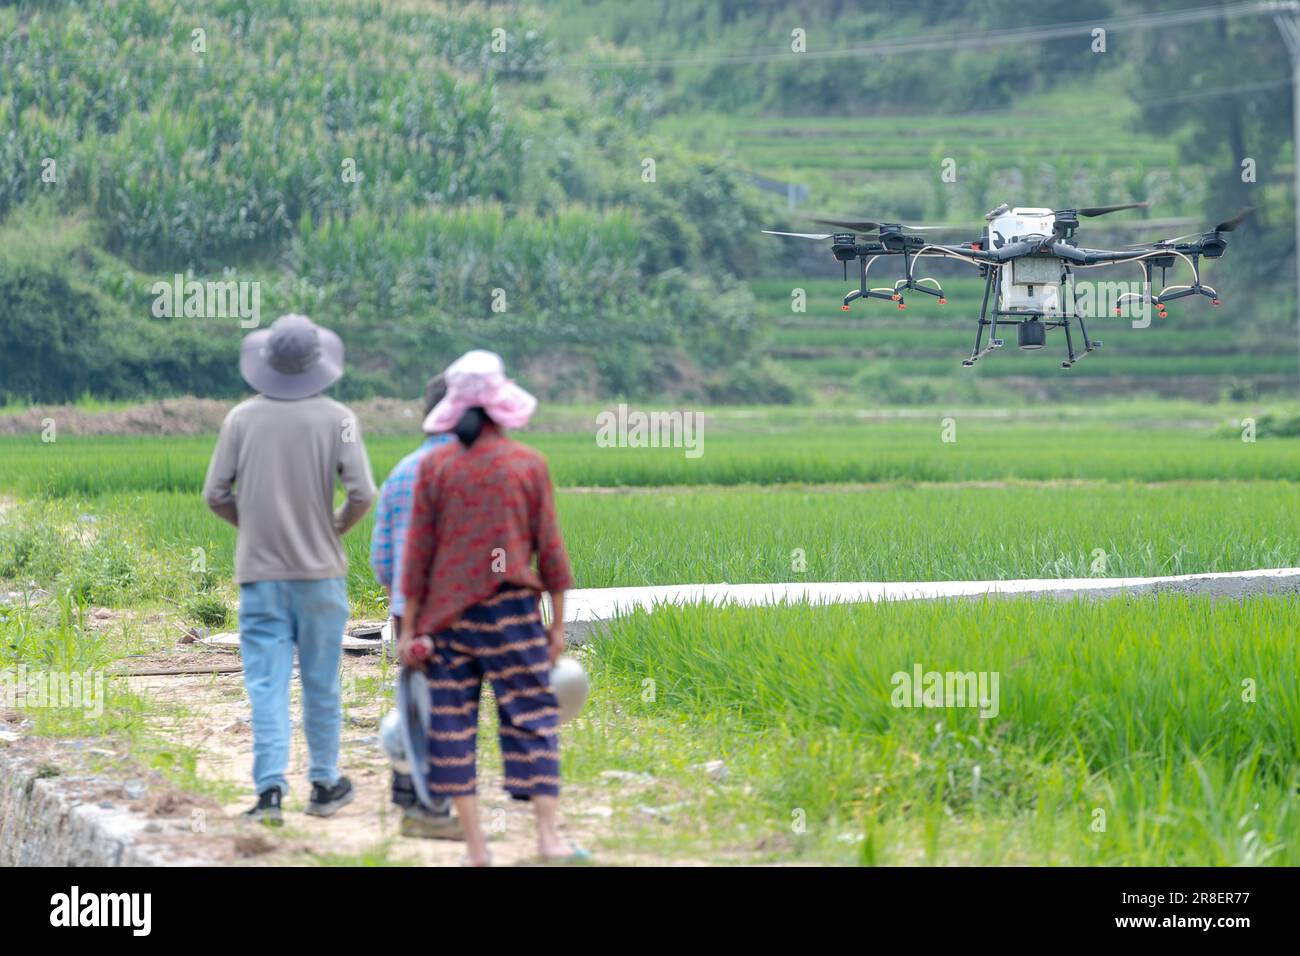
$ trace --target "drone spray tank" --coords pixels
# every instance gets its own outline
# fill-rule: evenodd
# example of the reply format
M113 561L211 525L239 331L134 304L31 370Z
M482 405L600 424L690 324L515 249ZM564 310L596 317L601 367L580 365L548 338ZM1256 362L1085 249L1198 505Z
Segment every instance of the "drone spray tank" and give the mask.
M1061 315L1061 292L1065 277L1061 260L1053 255L1028 255L1015 258L999 272L999 306L1009 322L1018 322L1017 334L1019 347L1028 351L1045 347L1047 327L1042 320L1052 321ZM1050 240L1056 228L1056 215L1050 208L1018 207L1000 213L990 221L988 229L990 241L995 249L1007 243L1040 237L1046 242Z

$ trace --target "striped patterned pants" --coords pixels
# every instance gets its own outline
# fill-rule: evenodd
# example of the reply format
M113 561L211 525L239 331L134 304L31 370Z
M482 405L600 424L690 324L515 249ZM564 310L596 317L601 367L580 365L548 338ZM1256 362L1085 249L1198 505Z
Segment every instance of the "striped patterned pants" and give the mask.
M490 680L498 707L500 740L504 764L504 789L515 799L559 794L558 704L550 688L546 633L541 622L537 597L531 590L506 583L494 596L466 610L451 627L433 636L434 648L426 667L431 704L429 787L432 794L455 796L476 793L476 742L480 693L483 679Z

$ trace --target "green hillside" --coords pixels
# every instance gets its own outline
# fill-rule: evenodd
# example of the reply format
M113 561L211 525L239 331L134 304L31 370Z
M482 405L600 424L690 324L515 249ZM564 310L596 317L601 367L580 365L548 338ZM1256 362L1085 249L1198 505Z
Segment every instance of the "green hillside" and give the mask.
M154 283L184 278L258 283L263 323L284 311L304 311L342 332L352 361L343 394L416 394L427 373L471 345L493 345L547 395L671 392L707 400L765 388L752 338L750 294L734 278L699 266L703 249L735 236L754 262L762 258L759 200L736 173L643 133L585 84L550 72L551 48L540 13L529 8L310 0L206 3L131 0L111 5L27 4L0 8L0 263L0 399L65 400L87 390L104 399L174 391L234 395L243 390L233 359L243 327L230 317L156 315ZM659 164L654 181L642 179L647 155Z
M900 10L839 4L721 3L617 4L604 0L561 0L543 5L301 0L128 0L108 5L19 2L0 8L0 403L178 394L237 395L243 390L233 358L246 325L227 315L158 316L156 284L174 279L256 284L263 325L285 310L306 312L344 334L351 366L340 393L414 395L424 375L471 345L494 346L545 397L590 400L616 395L696 401L791 402L819 395L897 401L953 396L1007 400L1034 378L1032 394L1123 389L1211 397L1293 389L1296 379L1289 223L1290 143L1271 116L1286 93L1233 93L1237 67L1272 80L1277 41L1236 27L1215 74L1180 27L1156 46L1146 30L1115 37L1110 55L1092 57L1075 42L898 57L801 59L790 50L791 28L805 30L811 52L954 30L978 31L1135 11L1127 2L964 5L930 0ZM807 229L810 215L833 213L958 225L974 231L991 205L1100 203L1149 198L1152 208L1088 223L1080 239L1100 246L1193 231L1249 200L1261 210L1206 278L1223 289L1224 307L1177 303L1155 329L1134 330L1118 320L1090 330L1107 345L1063 378L1054 349L1028 358L1006 352L963 371L981 289L968 268L936 264L950 304L911 300L904 314L874 302L845 316L837 304L846 287L823 248L760 235L761 228ZM1261 166L1257 184L1233 188L1234 153L1209 124L1229 122ZM1151 86L1182 91L1176 105L1153 119ZM757 177L807 189L798 209ZM791 312L791 291L808 290L807 312Z

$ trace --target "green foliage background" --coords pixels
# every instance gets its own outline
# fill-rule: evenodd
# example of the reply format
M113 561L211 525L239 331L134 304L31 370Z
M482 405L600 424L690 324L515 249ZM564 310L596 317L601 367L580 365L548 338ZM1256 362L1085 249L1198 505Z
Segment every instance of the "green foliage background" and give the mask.
M896 4L560 0L545 5L358 0L128 0L99 4L19 1L0 5L0 403L186 394L233 397L245 391L234 364L241 329L235 320L154 317L150 287L173 277L259 282L263 324L285 311L303 311L344 334L350 365L339 395L417 395L423 378L468 347L491 346L543 397L585 400L617 396L723 402L790 402L836 386L880 399L957 395L933 370L956 366L951 343L920 351L894 327L872 341L899 343L928 366L870 368L862 337L851 352L819 340L839 310L791 317L788 288L832 278L825 255L760 235L762 226L807 224L750 181L753 172L810 184L817 209L963 222L1004 196L1055 202L1153 197L1153 213L1210 221L1249 201L1262 210L1239 236L1255 250L1225 258L1222 268L1242 311L1221 369L1222 342L1201 336L1187 346L1229 386L1253 369L1279 386L1277 334L1291 335L1288 216L1291 149L1286 96L1218 91L1242 79L1228 68L1249 60L1253 78L1286 74L1281 45L1266 17L1112 38L1113 55L1083 55L1075 39L874 59L786 57L792 28L804 29L813 51L893 38L941 36L1130 14L1150 7L1121 0ZM946 155L962 169L958 189L939 189L929 172ZM1259 186L1240 184L1238 153L1258 159ZM1155 370L1166 369L1167 336L1149 336ZM1219 317L1190 312L1178 325L1205 331ZM1168 104L1170 89L1209 99Z
M0 250L1 400L67 400L87 392L110 399L163 393L238 394L236 320L154 317L150 287L173 276L260 281L263 323L284 311L302 311L343 333L351 370L340 389L345 396L417 393L424 377L470 346L496 347L545 395L669 394L698 397L790 393L756 354L751 295L736 280L770 250L759 241L760 201L739 175L713 160L649 138L569 77L549 74L552 53L537 12L527 8L367 2L191 3L129 0L112 5L22 4L0 9ZM655 182L642 181L644 157L656 159ZM505 53L489 49L495 29L504 30ZM45 158L54 159L55 182L42 179ZM206 52L194 52L195 29L203 29ZM493 309L497 288L506 310Z

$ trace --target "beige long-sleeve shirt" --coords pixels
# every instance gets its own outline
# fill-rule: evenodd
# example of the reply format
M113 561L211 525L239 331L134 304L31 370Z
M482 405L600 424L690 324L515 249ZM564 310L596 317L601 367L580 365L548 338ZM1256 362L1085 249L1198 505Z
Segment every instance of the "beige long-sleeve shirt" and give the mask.
M235 406L224 420L202 492L210 509L239 528L234 577L241 584L255 581L321 579L346 575L347 563L339 538L362 518L375 496L375 486L356 417L346 406L321 395L293 401L280 401L258 395ZM336 513L333 507L336 478L341 481L348 497Z

